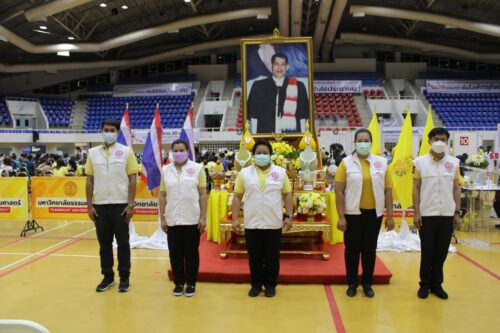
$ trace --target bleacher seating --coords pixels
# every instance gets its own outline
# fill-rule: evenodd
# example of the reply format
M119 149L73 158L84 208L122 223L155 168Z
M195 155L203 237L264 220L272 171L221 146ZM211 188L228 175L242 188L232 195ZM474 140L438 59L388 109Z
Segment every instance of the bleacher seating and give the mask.
M57 126L58 127L68 127L70 124L73 103L70 98L48 97L38 97L44 111L48 119L49 125L51 127Z
M190 95L157 96L147 97L113 97L109 95L103 95L91 97L88 101L88 109L85 130L91 130L100 129L102 121L107 118L113 118L121 120L125 109L126 103L129 103L129 110L130 124L132 128L145 129L150 127L153 118L157 103L159 103L160 115L163 128L181 128L194 98L194 92Z
M368 88L365 88L363 91L363 96L367 99L385 99L386 97L383 89L378 88L376 89L372 87Z
M361 118L357 109L356 103L352 94L348 93L314 93L315 101L315 115L317 119L326 119L333 118L331 119L345 118L347 121L350 127L362 127L363 125Z
M0 126L9 127L11 126L11 121L7 108L5 101L5 99L1 98L0 101Z
M456 94L434 93L428 93L424 90L424 94L427 98L429 102L442 120L446 127L454 129L463 130L475 129L480 130L495 130L500 120L500 93L478 93Z

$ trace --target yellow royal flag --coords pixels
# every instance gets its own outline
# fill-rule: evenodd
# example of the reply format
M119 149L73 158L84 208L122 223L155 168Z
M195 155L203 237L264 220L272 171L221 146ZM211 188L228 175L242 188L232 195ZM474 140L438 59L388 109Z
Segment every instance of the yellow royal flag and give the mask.
M413 155L412 132L412 123L409 109L407 109L407 114L404 121L397 145L397 149L390 167L390 172L392 172L393 184L393 190L396 194L400 202L403 209L407 209L413 205L412 198L413 177L412 173L413 165Z
M380 129L377 117L376 110L375 110L372 118L368 128L372 135L372 144L371 153L377 155L381 156L382 154L381 136Z
M431 105L429 105L426 124L423 135L421 145L420 144L419 156L425 155L426 154L430 151L431 147L429 143L428 136L429 132L435 127L434 124L432 116L432 109Z

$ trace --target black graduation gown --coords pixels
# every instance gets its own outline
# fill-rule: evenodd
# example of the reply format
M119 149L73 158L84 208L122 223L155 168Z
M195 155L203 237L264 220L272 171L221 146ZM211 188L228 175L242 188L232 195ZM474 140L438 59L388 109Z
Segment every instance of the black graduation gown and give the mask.
M288 78L286 77L283 83L282 87L277 87L271 75L266 79L255 81L252 86L247 102L247 118L250 124L252 118L257 119L257 129L251 129L255 133L271 133L276 131L275 127L276 98L276 94L279 94L278 105L278 116L281 117L286 96L286 90L288 86ZM309 119L309 105L306 88L302 82L297 81L298 98L297 102L296 119L296 124L297 132L301 132L300 119Z

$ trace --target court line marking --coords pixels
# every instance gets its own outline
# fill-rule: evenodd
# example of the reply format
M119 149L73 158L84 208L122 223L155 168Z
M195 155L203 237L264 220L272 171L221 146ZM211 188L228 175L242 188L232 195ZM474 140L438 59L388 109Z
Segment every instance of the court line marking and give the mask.
M338 307L334 296L333 291L330 285L324 285L324 288L327 299L334 324L337 333L346 333L346 330Z
M18 266L12 268L2 273L0 273L0 278L10 274L30 265L43 259L51 255L52 254L62 250L72 245L81 241L81 239L74 239L74 240L49 252L42 255L38 257L28 261Z
M0 267L0 271L4 270L17 264L24 261L29 259L37 255L37 254L41 254L46 251L56 247L64 244L72 240L82 241L80 240L82 239L77 239L78 237L83 235L96 229L95 228L95 227L90 229L79 234L57 243L53 245L36 252L24 258L22 258L12 263L2 267ZM0 274L1 278L2 274Z
M98 255L93 255L73 254L50 254L51 257L70 257L91 258L100 258L100 256ZM169 260L169 257L145 257L131 256L131 259L148 260ZM29 253L9 252L0 252L0 255L28 255L35 254L41 256L44 254ZM117 257L115 254L114 256L115 260ZM81 241L82 239L77 238Z
M66 222L66 223L60 226L55 227L42 232L28 237L20 237L17 239L8 243L0 245L0 248L7 247L7 246L15 244L35 237L39 237L41 235L54 230L59 229L68 225L69 225L75 222L72 222L70 223ZM17 236L13 236L11 237L15 237ZM11 236L6 236L9 237Z
M495 279L500 280L500 275L499 275L492 271L487 268L461 252L457 251L456 254L468 261L475 266L486 273L494 277Z

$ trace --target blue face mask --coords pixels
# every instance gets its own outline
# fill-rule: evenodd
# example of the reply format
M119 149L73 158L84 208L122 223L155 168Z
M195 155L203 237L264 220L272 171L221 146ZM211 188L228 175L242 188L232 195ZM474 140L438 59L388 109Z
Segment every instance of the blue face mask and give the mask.
M111 133L103 132L102 135L103 139L107 144L111 144L115 142L117 139L117 134L115 133Z
M268 165L270 162L270 155L266 154L256 154L255 157L255 162L257 165L262 167Z
M370 152L372 144L369 142L357 142L356 145L356 152L361 155L368 155Z

